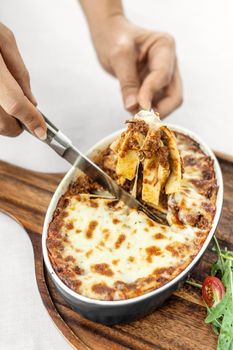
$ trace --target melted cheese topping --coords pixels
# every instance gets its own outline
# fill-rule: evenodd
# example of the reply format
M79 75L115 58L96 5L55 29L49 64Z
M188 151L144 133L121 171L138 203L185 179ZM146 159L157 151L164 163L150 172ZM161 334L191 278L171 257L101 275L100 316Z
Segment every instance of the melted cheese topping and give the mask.
M167 227L154 222L143 213L126 207L123 203L104 198L93 197L87 193L80 193L80 188L85 188L78 178L76 184L71 184L70 188L59 202L52 221L49 226L47 244L50 259L53 266L60 279L76 292L93 299L112 300L131 298L158 288L175 277L189 264L200 249L210 229L215 211L216 183L212 161L200 149L199 145L185 135L177 134L178 146L184 165L184 172L180 192L168 196L168 216L171 226ZM116 160L112 151L108 149L102 156L102 167L110 171L112 176L116 166ZM87 190L91 191L90 186L86 184Z

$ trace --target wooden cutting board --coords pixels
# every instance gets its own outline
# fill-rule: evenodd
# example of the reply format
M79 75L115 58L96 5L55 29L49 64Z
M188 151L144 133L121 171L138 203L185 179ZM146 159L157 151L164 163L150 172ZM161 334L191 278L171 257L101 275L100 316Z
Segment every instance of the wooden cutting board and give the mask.
M45 214L52 195L64 174L54 174L34 172L0 161L0 210L11 216L23 226L30 237L34 250L35 270L38 287L44 304L55 324L73 347L80 350L124 350L128 349L135 350L168 350L216 350L217 339L210 327L204 323L206 311L201 299L199 290L186 285L177 292L161 307L145 318L128 324L122 324L110 327L95 323L85 319L71 309L56 291L44 267L42 258L41 239L42 228ZM217 231L217 235L222 245L233 249L233 157L218 154L219 159L223 174L225 187L223 211ZM192 274L193 278L201 281L210 270L210 266L215 257L210 248L209 248L198 267Z

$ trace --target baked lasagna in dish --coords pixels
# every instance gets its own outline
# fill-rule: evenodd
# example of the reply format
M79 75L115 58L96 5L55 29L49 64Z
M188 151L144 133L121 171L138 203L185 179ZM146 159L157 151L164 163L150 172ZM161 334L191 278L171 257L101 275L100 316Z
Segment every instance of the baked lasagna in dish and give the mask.
M211 228L216 208L217 187L213 162L211 158L204 153L198 143L186 135L173 132L163 124L155 114L150 112L141 112L128 122L128 128L113 143L100 151L95 161L117 182L146 205L151 210L162 211L166 216L171 226L165 226L153 221L142 212L129 208L106 192L84 174L79 174L60 199L49 226L46 244L51 263L58 277L70 288L85 297L102 300L119 300L131 298L147 293L162 286L174 278L189 265L201 248Z

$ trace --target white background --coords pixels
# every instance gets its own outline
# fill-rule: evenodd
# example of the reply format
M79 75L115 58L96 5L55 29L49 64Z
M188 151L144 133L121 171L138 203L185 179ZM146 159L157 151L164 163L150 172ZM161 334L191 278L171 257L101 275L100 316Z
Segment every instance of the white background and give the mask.
M30 72L33 90L42 111L70 137L77 146L84 150L105 135L121 127L127 116L122 107L121 98L117 81L103 72L96 59L84 18L78 4L73 0L0 0L0 20L13 30L26 64ZM176 39L178 55L184 86L184 105L166 120L185 126L196 132L213 148L233 154L232 90L233 74L233 4L231 0L197 0L193 1L177 0L126 0L125 5L127 16L136 23L148 28L171 32ZM32 249L28 238L23 229L10 218L0 213L0 275L1 283L0 294L1 306L0 329L0 348L6 350L22 349L51 350L70 349L70 347L55 328L43 307L35 282ZM16 139L0 138L0 158L31 169L43 171L66 171L69 166L44 145L26 133ZM98 0L93 0L93 12L98 4Z

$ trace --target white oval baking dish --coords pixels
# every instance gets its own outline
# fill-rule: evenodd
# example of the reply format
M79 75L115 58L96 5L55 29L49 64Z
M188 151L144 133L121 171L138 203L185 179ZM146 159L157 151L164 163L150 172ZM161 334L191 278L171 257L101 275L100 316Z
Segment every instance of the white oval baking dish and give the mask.
M59 278L56 274L49 260L46 244L48 226L52 218L54 211L61 196L67 189L72 180L76 179L77 170L74 166L69 170L57 188L50 202L45 219L43 229L42 244L43 256L46 268L51 277L53 282L58 290L72 308L79 312L84 316L94 321L110 325L122 322L128 322L149 313L162 304L184 281L198 263L206 250L216 230L221 213L223 198L223 182L221 170L218 162L215 156L209 147L194 133L182 127L170 124L166 124L171 129L189 136L200 144L202 150L213 159L218 188L216 204L216 213L213 222L212 228L209 233L207 238L199 252L191 263L177 276L172 280L161 287L150 292L137 297L125 300L113 301L94 300L78 294L66 286ZM123 130L119 130L102 139L89 150L86 155L92 158L102 149L112 142Z

